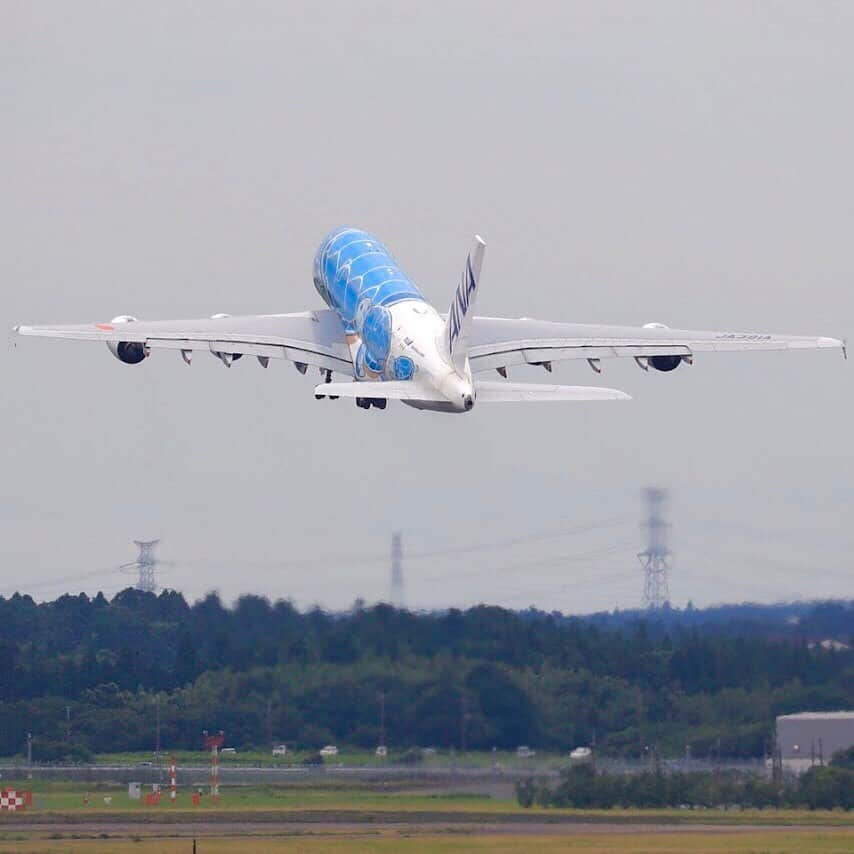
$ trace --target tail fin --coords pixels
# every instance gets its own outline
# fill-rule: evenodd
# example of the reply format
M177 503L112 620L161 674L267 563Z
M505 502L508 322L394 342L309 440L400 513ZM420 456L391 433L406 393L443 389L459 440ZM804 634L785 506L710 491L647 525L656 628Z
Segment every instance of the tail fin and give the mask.
M473 308L478 294L482 267L486 244L480 236L476 234L474 248L467 257L464 271L449 308L445 327L444 342L447 354L458 371L462 371L468 351L468 339L473 313Z

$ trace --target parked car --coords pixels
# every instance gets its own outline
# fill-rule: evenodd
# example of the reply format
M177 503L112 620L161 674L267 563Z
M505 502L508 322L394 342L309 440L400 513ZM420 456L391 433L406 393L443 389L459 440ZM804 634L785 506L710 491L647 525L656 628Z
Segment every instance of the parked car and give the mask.
M573 765L577 765L586 764L592 761L592 750L588 747L577 747L570 752L570 763Z
M325 745L319 752L321 756L338 756L338 750L337 746L333 745Z

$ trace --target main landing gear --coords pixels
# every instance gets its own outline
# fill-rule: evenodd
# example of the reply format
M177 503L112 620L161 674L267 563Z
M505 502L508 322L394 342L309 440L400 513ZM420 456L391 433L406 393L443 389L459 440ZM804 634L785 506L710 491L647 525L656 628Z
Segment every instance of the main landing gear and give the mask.
M386 410L387 399L383 398L356 398L356 406L367 410L373 406L381 410Z
M387 405L387 400L383 398L360 398L356 398L356 405L360 408L368 410L373 406L381 410L385 410ZM319 400L325 399L336 400L340 399L338 395L326 395L315 392L315 398ZM324 375L324 384L329 384L332 380L332 371L321 369L321 374Z
M325 375L324 383L329 384L332 380L332 370L325 370L321 369L321 373ZM324 399L328 396L320 394L315 394L315 398L318 400ZM327 399L334 400L338 400L340 396L334 395L329 395Z

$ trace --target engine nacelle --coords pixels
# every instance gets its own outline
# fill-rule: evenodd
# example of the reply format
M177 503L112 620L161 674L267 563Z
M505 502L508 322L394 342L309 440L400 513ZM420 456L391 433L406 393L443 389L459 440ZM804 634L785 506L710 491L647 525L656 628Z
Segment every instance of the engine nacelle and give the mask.
M117 359L125 364L138 364L144 360L148 355L148 351L144 344L140 342L108 342L107 346L110 351ZM115 325L136 322L137 318L127 315L123 315L112 319L111 325Z
M674 370L680 365L683 360L682 355L656 355L648 358L648 363L650 367L657 371L664 372L669 372Z
M659 372L669 372L674 370L680 365L683 360L682 355L657 355L648 357L647 362L648 366ZM660 329L665 330L670 328L667 325L659 322L652 322L644 325L644 329Z

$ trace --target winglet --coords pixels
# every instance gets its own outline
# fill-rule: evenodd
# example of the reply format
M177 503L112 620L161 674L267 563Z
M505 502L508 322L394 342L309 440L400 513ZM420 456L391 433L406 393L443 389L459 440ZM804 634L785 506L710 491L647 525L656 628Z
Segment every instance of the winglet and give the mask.
M468 351L467 342L473 314L472 310L478 294L481 273L486 243L479 235L475 235L473 248L466 258L466 263L461 279L450 304L445 326L444 340L446 352L457 370L462 371Z

